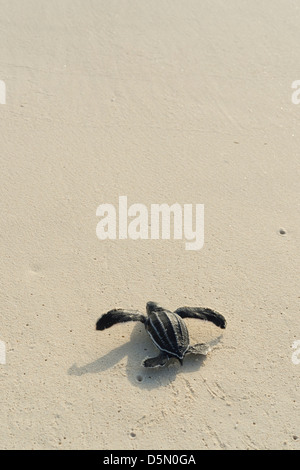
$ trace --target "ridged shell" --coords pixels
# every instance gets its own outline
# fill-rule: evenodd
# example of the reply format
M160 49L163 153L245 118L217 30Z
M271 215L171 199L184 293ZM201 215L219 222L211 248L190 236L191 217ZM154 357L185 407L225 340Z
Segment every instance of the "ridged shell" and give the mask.
M171 356L175 356L182 359L189 346L189 336L187 328L184 322L180 316L174 313L164 310L153 312L148 316L145 326L147 331L155 345L162 351L168 352Z

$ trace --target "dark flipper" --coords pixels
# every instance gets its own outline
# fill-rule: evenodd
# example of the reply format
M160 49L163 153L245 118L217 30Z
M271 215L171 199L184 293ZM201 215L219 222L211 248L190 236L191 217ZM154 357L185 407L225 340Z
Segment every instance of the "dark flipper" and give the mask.
M152 358L148 358L143 361L142 365L145 367L153 368L157 367L161 367L165 365L168 361L169 360L169 356L164 352L162 352L156 357Z
M139 312L134 310L114 309L101 316L98 320L96 324L96 330L103 330L108 328L112 326L117 323L132 321L139 321L145 324L146 317Z
M196 308L190 307L182 307L177 309L174 313L178 314L182 318L192 318L199 319L212 322L217 326L223 329L226 327L226 320L224 316L213 310L208 308L194 307Z

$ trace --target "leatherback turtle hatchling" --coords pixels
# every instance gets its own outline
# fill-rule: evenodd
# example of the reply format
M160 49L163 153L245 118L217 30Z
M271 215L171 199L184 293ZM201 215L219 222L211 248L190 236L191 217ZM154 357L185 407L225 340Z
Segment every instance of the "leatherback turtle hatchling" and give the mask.
M144 359L143 364L146 367L156 367L163 366L173 357L177 358L182 365L184 356L189 353L205 355L209 352L210 348L209 344L202 343L191 346L189 342L189 335L188 330L183 318L192 318L204 320L212 322L217 326L224 329L226 326L226 320L221 314L211 309L198 307L194 308L190 307L182 307L172 312L160 306L154 302L148 302L146 306L147 316L146 316L135 310L113 309L101 316L96 324L96 330L104 330L119 322L138 321L144 323L145 327L153 342L161 352L157 357Z

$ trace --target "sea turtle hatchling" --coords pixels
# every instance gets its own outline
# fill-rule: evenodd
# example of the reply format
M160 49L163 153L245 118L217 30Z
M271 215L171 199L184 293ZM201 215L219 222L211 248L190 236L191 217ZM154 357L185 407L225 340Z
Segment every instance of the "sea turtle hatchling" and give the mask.
M112 326L117 323L132 321L139 321L144 323L146 330L153 342L161 352L157 357L145 359L142 364L146 367L156 367L163 366L173 357L177 358L182 365L184 356L190 353L195 354L206 355L210 350L210 345L207 343L202 343L190 346L188 329L182 318L193 318L212 322L217 326L223 329L226 327L226 320L221 314L211 309L198 307L194 308L190 307L181 307L173 312L163 308L154 302L148 302L146 305L147 316L146 316L135 310L113 309L101 316L96 324L96 330L104 330Z

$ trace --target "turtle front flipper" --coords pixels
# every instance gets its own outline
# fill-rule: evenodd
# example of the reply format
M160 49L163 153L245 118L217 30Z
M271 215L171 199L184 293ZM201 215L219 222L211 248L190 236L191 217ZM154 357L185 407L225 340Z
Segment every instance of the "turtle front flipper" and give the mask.
M174 312L182 318L192 318L199 319L212 322L217 326L223 329L227 328L226 327L226 320L223 315L213 310L208 308L196 307L180 307Z
M145 324L146 317L139 312L140 311L132 310L114 309L106 313L99 318L96 324L96 330L103 330L109 328L117 323L121 323L131 321L139 321Z
M211 350L211 348L209 344L205 343L200 343L189 347L187 354L191 353L192 354L197 354L206 356Z
M169 357L165 352L161 352L157 357L152 358L148 358L143 361L142 364L145 367L153 368L158 367L162 367L168 362L169 358Z

